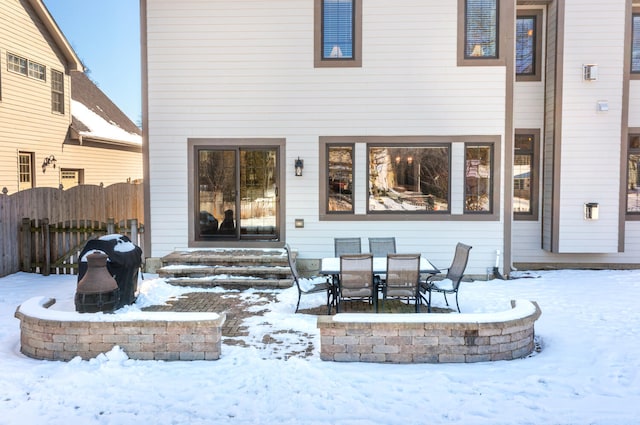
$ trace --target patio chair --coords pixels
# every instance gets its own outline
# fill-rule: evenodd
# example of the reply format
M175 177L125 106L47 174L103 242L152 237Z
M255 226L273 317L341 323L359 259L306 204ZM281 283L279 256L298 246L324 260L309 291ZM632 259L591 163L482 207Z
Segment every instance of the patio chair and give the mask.
M387 298L413 299L415 304L415 312L418 313L421 300L420 291L420 254L388 254L387 259L387 267L386 282L383 287L383 306Z
M332 289L332 285L328 282L315 283L311 288L302 288L300 284L300 276L298 272L295 259L292 254L290 246L286 243L285 248L287 253L288 261L291 271L292 277L298 290L298 298L295 313L298 312L300 302L302 294L311 294L323 292L326 292L327 296L327 314L331 314L332 298L333 291Z
M334 238L334 257L338 258L346 254L361 254L361 238Z
M340 313L341 304L346 299L362 299L373 300L375 310L377 313L377 290L373 280L373 256L370 254L353 254L351 255L342 255L340 258L340 272L336 304L336 311Z
M395 254L396 250L395 237L383 237L381 238L368 238L369 244L369 252L375 257L380 257L382 258L387 257L388 254ZM386 278L385 275L375 275L375 281L376 285L381 286L384 282Z
M446 294L455 294L456 298L456 304L458 312L460 312L458 300L458 295L460 284L463 278L468 261L469 253L472 247L459 242L456 246L454 257L450 267L442 270L447 270L446 277L442 280L433 280L435 276L429 276L425 281L420 284L420 292L423 294L428 291L428 311L431 312L431 292L439 292L443 294L447 306L449 306Z
M381 238L368 238L369 244L369 252L375 257L385 257L389 254L396 254L396 246L395 237L383 237Z

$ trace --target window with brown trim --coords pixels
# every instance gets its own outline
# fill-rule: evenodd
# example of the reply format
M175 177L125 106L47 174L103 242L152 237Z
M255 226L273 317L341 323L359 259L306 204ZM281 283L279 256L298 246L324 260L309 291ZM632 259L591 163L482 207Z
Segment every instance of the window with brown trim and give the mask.
M314 67L360 67L362 63L361 55L362 37L362 0L314 0Z
M513 211L515 220L537 220L538 216L538 178L539 148L539 130L516 130L514 148L513 177Z
M640 8L634 8L632 16L632 31L631 54L631 70L632 78L636 79L640 79Z
M450 146L441 144L427 145L385 145L368 145L369 182L368 207L368 213L448 213L450 209Z
M329 144L327 148L328 167L327 172L327 213L353 213L354 209L353 186L354 144L340 145L335 145Z
M362 220L369 221L402 220L430 221L443 220L476 220L481 221L498 220L500 215L496 209L499 202L500 166L500 137L484 135L470 136L327 136L319 138L320 177L319 202L320 220ZM360 161L365 165L363 170L355 166Z
M541 81L542 57L542 26L543 16L541 10L519 10L517 14L515 35L516 39L515 59L516 81Z
M502 3L500 0L458 0L458 66L493 66L506 65L500 50L500 40L503 36L500 24Z
M492 145L486 144L477 144L465 143L464 196L464 213L491 213L493 210L493 149Z
M627 172L627 191L626 210L627 214L636 215L640 215L640 134L631 134L629 138L627 156L627 163L628 167Z

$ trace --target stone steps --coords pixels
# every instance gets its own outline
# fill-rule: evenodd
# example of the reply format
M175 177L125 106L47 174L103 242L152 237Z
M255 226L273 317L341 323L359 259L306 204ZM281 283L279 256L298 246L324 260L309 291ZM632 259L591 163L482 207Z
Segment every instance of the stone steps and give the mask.
M221 286L227 288L281 288L290 287L293 283L285 249L229 248L227 249L207 249L188 251L175 251L162 258L162 266L158 271L159 276L165 279L168 283L181 286L206 287Z

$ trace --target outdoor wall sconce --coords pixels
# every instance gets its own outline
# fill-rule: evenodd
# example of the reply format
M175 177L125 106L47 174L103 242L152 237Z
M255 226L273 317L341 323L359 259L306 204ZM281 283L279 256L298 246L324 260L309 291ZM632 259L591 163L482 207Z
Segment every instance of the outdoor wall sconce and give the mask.
M45 158L42 164L42 169L43 173L45 173L48 166L51 165L52 165L55 170L57 160L56 159L54 155L49 155L49 156Z
M298 157L295 161L294 165L295 167L295 176L302 176L302 171L304 167L303 160Z
M598 220L599 216L599 205L600 204L596 203L591 202L593 203L585 203L584 206L584 216L585 220Z

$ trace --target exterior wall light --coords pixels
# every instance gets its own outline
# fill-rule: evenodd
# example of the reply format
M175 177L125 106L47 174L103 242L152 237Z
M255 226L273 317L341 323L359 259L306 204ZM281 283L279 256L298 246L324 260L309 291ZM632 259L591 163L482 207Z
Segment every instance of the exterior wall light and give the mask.
M57 160L56 159L54 155L49 155L49 156L45 158L42 164L42 169L43 173L45 173L48 166L52 165L55 170Z
M593 81L598 80L598 65L596 64L584 64L583 67L583 79L586 81Z
M303 160L298 157L295 161L294 165L295 167L295 176L302 176L303 173L302 172L304 167Z

